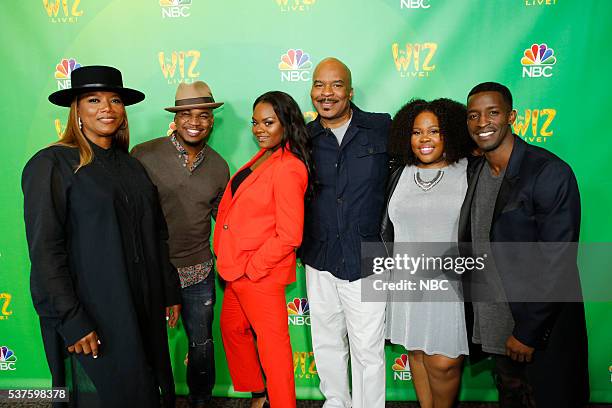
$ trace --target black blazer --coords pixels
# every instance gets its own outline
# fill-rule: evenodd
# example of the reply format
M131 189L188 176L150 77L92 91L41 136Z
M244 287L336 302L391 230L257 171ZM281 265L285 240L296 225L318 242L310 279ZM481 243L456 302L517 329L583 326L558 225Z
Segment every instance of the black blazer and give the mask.
M588 352L584 308L580 298L580 287L576 257L576 244L579 239L581 211L579 191L573 171L565 162L547 150L528 144L515 135L513 150L495 204L490 234L493 254L515 323L513 334L522 343L536 348L532 363L526 365L528 378L533 387L537 404L543 407L579 407L587 403L589 397ZM473 161L468 170L468 190L461 212L459 228L459 242L471 242L470 213L478 176L485 163L485 157ZM559 283L575 297L571 302L554 301L560 286L551 285L542 287L541 301L512 301L542 282ZM527 260L522 254L500 248L499 243L532 243L526 247L531 259ZM471 280L470 274L464 274L464 293ZM533 258L533 251L541 251Z
M406 166L394 159L392 159L389 164L389 176L386 187L385 204L380 230L381 240L386 247L388 256L392 256L393 253L391 245L394 240L394 229L393 224L390 219L388 211L389 207L389 203L395 189L403 171Z
M555 252L548 248L538 252L533 245L525 245L523 250L512 247L512 252L503 248L493 249L495 260L510 306L515 323L513 335L523 343L535 347L543 346L547 341L556 318L562 306L560 302L533 300L546 300L548 294L552 300L556 294L541 293L541 299L529 299L532 301L512 302L513 299L523 299L535 282L542 283L541 277L548 282L557 282L561 280L575 291L580 291L574 244L579 239L580 221L580 199L577 183L571 168L555 155L541 148L530 145L515 135L514 147L496 200L490 234L490 242L519 243L533 243L542 242L555 243ZM469 186L461 212L459 228L459 242L471 242L471 208L478 176L486 161L483 156L473 162L468 170ZM521 257L515 250L530 252L528 257ZM537 251L538 258L532 257Z

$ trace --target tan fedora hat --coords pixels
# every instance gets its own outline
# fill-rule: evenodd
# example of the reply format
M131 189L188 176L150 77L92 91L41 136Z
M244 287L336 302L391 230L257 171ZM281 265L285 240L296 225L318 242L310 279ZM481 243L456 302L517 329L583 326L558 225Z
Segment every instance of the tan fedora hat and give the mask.
M180 83L177 89L175 99L175 106L166 108L164 109L170 112L175 112L192 109L211 108L216 108L224 104L221 102L215 102L211 91L208 85L202 81L197 81L189 84Z

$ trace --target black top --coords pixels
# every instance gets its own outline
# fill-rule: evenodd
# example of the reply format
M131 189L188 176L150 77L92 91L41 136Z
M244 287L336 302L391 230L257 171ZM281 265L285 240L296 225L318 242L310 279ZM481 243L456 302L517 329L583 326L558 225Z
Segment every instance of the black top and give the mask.
M27 164L23 172L24 214L31 264L31 289L34 305L43 325L43 338L52 338L57 344L44 343L55 387L61 380L64 365L55 366L50 362L59 360L57 354L93 330L97 333L102 345L96 361L91 356L77 355L77 359L97 391L103 406L154 406L158 403L160 386L164 394L174 394L174 389L168 349L164 307L180 303L180 287L177 273L168 260L167 230L155 188L140 163L118 148L105 150L93 144L94 161L75 172L79 159L78 149L64 146L52 146L38 152Z
M236 194L235 193L244 180L253 172L249 167L247 167L240 171L234 176L232 180L231 185L232 196Z

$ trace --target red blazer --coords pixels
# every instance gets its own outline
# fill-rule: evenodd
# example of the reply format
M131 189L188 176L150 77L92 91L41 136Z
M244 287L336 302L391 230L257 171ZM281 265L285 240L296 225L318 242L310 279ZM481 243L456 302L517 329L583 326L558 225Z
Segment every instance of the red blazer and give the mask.
M304 197L308 181L308 173L305 165L286 148L276 151L244 180L232 197L231 188L232 178L228 184L218 209L214 234L213 248L217 258L217 268L221 277L227 281L234 281L245 275L253 282L268 276L279 283L288 284L295 281L296 255L295 250L301 243L303 230L304 210ZM240 170L251 166L266 150L262 149L247 163Z

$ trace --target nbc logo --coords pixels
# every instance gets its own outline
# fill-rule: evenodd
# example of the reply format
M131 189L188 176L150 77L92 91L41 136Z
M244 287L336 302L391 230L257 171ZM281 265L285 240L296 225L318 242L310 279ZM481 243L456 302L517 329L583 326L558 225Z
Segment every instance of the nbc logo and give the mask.
M552 77L553 66L556 62L556 58L554 55L554 50L550 48L544 43L541 44L534 44L529 48L524 51L524 55L521 60L521 63L523 67L522 74L523 77Z
M79 17L83 16L83 11L79 9L80 1L82 0L42 0L43 6L49 18L51 23L76 23ZM59 13L61 9L63 13Z
M0 293L0 320L6 320L13 312L8 310L11 300L12 296L8 293Z
M6 346L0 346L0 371L12 371L16 370L15 365L17 358L14 352Z
M308 352L295 352L294 350L293 355L294 375L296 379L311 379L318 375L315 363L314 354L312 351Z
M427 9L431 7L428 0L400 0L400 8L405 9L414 9L418 8Z
M432 60L436 52L438 47L437 43L406 43L402 49L398 43L392 43L392 52L394 64L401 77L410 78L424 78L429 77L430 73L435 70L436 66L432 64Z
M297 11L302 12L310 10L310 8L317 0L276 0L276 2L282 12L290 12Z
M71 83L70 79L72 71L77 68L82 66L73 58L63 58L56 66L54 76L57 80L58 90L70 88L71 87Z
M286 53L281 56L281 60L278 65L278 67L281 72L281 81L289 81L293 82L298 81L309 81L311 77L310 69L312 69L312 63L309 54L300 49L289 49Z
M393 379L401 381L411 381L412 377L408 362L408 354L402 354L399 357L395 358L394 362L392 366L393 374Z
M310 326L309 304L307 298L294 298L291 302L287 303L288 321L289 325L301 326L306 325Z
M192 3L192 0L159 0L159 5L161 6L162 18L167 18L190 17L190 7Z
M195 70L201 56L200 51L194 50L189 50L187 51L174 51L169 55L167 55L162 51L158 53L158 58L161 70L168 84L177 84L182 82L187 83L193 83L201 74ZM178 66L178 73L177 70L177 64ZM188 64L186 69L186 64Z
M513 131L527 141L531 143L535 142L540 143L545 143L548 137L553 136L553 130L548 130L557 113L556 109L546 108L543 109L525 109L524 115L522 111L517 114L517 118L513 124ZM531 128L531 132L527 131Z

